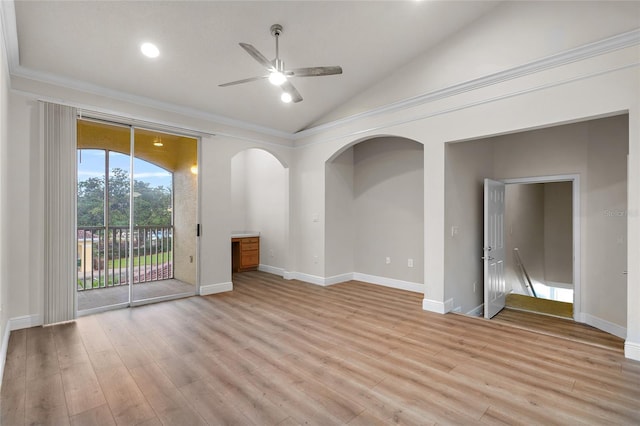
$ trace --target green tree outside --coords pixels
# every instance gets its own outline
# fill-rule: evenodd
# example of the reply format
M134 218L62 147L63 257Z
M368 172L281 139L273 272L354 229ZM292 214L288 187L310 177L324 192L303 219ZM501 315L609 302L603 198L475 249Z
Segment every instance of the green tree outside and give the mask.
M172 189L163 186L151 187L148 182L134 180L134 210L135 226L171 226L172 220ZM99 226L104 226L104 203L105 181L104 176L87 179L78 183L77 213L78 227ZM109 180L109 226L129 226L129 176L127 172L119 168L111 169Z

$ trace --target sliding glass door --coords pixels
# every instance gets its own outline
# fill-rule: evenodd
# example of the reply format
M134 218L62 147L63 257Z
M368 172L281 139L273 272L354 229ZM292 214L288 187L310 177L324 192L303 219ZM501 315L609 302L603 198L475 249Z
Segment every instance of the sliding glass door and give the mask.
M80 314L95 312L109 308L194 294L196 290L196 266L197 176L192 171L197 171L197 139L89 120L78 120L78 286L78 310ZM176 202L182 205L176 210Z
M150 299L170 297L195 293L196 279L196 268L197 178L197 140L190 138L143 129L136 129L135 136L133 166L133 213L134 223L133 246L134 259L133 270L133 302L146 301Z

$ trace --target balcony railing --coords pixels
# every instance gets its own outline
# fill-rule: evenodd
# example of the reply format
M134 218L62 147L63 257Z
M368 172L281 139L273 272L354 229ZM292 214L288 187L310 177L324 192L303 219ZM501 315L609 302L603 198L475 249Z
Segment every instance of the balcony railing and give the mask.
M173 279L173 227L143 226L135 226L131 235L129 227L78 227L78 274L77 287L79 291L127 285L131 282L138 283ZM131 277L130 262L133 262L133 277ZM131 254L130 242L133 238L133 249Z

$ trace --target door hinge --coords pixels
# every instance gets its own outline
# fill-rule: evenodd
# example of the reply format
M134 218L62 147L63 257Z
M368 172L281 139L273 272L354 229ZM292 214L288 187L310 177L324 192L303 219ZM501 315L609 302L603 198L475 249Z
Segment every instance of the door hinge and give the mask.
M196 236L199 237L200 235L200 224L197 224L196 227Z

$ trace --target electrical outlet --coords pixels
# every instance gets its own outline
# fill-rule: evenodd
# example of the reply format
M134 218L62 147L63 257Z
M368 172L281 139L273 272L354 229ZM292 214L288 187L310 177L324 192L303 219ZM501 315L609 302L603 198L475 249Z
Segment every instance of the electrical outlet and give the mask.
M314 264L317 264L318 262L318 257L319 256L315 255L314 254L313 259Z
M391 259L390 257L386 257L385 262L386 264L390 264L391 263Z
M451 237L455 237L458 233L459 231L459 227L457 226L452 226L451 229Z
M409 258L408 261L408 267L413 268L414 266L414 264L413 259Z

